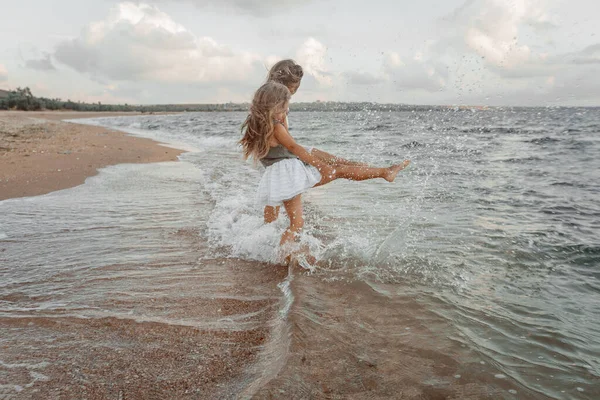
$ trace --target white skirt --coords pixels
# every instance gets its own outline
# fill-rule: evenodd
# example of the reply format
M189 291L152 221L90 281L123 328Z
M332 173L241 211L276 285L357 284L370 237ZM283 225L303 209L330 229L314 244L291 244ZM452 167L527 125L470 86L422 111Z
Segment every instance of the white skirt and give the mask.
M260 207L264 207L265 205L278 206L282 205L283 201L291 199L317 184L321 179L321 174L315 166L308 165L296 158L292 158L279 161L270 166L266 167L265 171L259 183L257 195L257 203Z

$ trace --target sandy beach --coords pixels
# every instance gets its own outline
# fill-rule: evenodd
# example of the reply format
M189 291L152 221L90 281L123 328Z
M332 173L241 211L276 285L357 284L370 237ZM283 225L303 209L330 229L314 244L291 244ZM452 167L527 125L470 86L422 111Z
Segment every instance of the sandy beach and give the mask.
M147 163L176 160L181 151L161 145L149 139L133 137L115 130L61 121L67 119L128 115L137 115L137 113L89 113L67 112L32 112L2 111L0 115L0 200L17 197L36 196L82 184L87 177L97 174L97 169L110 165L125 163Z
M269 333L267 322L278 309L279 291L276 284L284 278L286 270L237 261L209 260L197 265L200 247L195 229L179 229L142 250L144 240L159 230L139 227L144 234L137 238L130 229L123 237L113 232L107 236L109 243L105 253L117 254L129 239L125 252L140 250L138 261L127 264L111 264L106 255L97 259L88 248L89 258L79 261L91 275L88 280L66 266L57 268L57 277L34 275L44 285L57 283L71 294L78 294L87 304L81 310L105 310L91 318L61 307L47 314L20 312L18 316L0 316L0 399L76 399L105 399L228 398L247 377L245 370L255 361ZM60 121L65 119L128 115L133 113L0 112L0 200L39 195L79 185L103 167L123 163L148 163L176 160L181 151L167 147L149 139L134 137L112 129ZM23 292L29 283L9 283L11 290L0 294L0 302L10 308L22 301L46 302L51 298L46 294L31 297ZM223 276L240 277L241 281L210 296L198 289ZM25 273L27 261L10 262L11 244L7 240L0 245L0 264L21 271L15 276ZM236 329L201 324L241 317L250 321L246 329ZM194 297L170 299L153 288L176 283L178 294L190 290ZM65 247L69 258L79 252L71 239L61 238L59 247ZM78 230L95 214L89 211L84 215L75 214ZM139 275L124 289L118 289L124 273ZM142 281L149 294L135 296L135 287ZM53 225L64 218L47 209ZM131 311L124 314L112 312L124 307ZM33 242L27 241L28 252L35 251ZM191 270L176 270L179 265L192 266ZM180 256L181 248L191 249L185 257ZM97 246L103 239L95 238L88 241ZM163 310L169 310L175 317L166 318ZM78 239L86 234L72 230ZM92 204L76 194L82 204ZM105 228L97 227L88 232L100 232ZM65 287L63 279L74 280ZM43 262L54 265L52 260L45 258ZM171 209L168 214L176 215L177 210ZM139 312L146 307L155 311ZM81 187L87 193L95 189ZM122 225L129 219L123 218L118 225ZM97 304L93 293L99 293Z

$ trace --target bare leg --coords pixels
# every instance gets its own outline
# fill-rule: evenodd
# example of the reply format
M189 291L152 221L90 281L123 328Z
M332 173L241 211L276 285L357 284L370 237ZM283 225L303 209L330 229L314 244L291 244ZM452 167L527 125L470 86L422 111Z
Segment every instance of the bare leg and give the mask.
M312 148L311 154L325 162L330 165L336 166L339 165L348 165L368 167L368 164L359 162L351 161L331 154L315 148Z
M285 209L290 221L290 226L283 234L280 241L280 251L286 252L284 259L286 264L289 264L294 258L304 268L312 269L311 265L315 265L316 261L314 256L310 255L308 247L299 248L294 246L289 246L294 242L304 226L303 212L301 198L301 194L291 199L283 202ZM298 259L295 258L298 257L302 259L304 264Z
M273 222L277 219L279 214L280 208L279 206L274 207L272 206L265 206L264 211L264 221L265 223L269 223Z
M323 176L320 182L314 186L320 186L339 178L359 181L377 178L381 178L385 179L389 182L393 182L399 171L409 165L410 161L406 160L401 164L394 165L387 168L381 168L354 166L340 165L335 166L335 173L331 176Z
M290 225L288 229L286 229L282 235L280 242L280 251L284 253L282 254L285 264L289 264L295 250L291 244L295 242L297 236L301 231L304 225L303 212L301 199L301 195L297 195L297 196L289 200L284 201L283 204L290 221Z
M286 244L295 240L296 235L298 235L302 229L304 225L303 212L301 199L301 195L297 195L297 196L289 200L283 202L286 212L290 221L290 226L283 234L280 241L280 246L284 246Z

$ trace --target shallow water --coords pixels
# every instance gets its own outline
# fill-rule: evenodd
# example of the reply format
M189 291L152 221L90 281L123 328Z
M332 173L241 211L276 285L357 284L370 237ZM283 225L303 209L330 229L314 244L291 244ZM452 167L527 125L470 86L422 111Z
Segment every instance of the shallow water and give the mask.
M237 332L253 339L239 340L246 356L226 361L240 367L209 390L214 397L288 397L521 398L594 399L600 394L600 119L596 109L527 109L511 110L386 113L376 111L290 114L291 131L298 141L348 158L383 165L409 158L413 163L392 185L382 181L356 182L339 181L305 194L306 231L303 238L320 260L315 273L273 267L278 239L286 224L285 215L275 224L264 225L252 198L261 172L249 162L243 162L236 144L243 113L194 113L178 115L107 118L86 121L183 146L191 151L181 156L182 162L147 165L124 165L106 168L82 186L38 197L0 201L0 312L3 346L27 343L31 365L50 362L36 353L47 347L18 324L53 319L113 319L214 332ZM53 380L46 367L27 368L28 378L5 379L0 390L23 394ZM14 354L6 351L1 366Z

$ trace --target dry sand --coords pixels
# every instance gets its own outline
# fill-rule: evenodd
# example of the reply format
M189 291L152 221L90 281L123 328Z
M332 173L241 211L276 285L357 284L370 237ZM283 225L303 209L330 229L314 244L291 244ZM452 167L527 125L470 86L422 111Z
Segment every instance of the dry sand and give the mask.
M83 183L87 177L97 174L97 169L110 165L125 163L145 163L177 160L182 151L163 146L149 139L137 138L115 130L60 121L64 119L84 118L123 115L136 115L136 113L89 113L67 112L31 112L1 111L0 116L0 200L17 197L35 196L79 185Z

